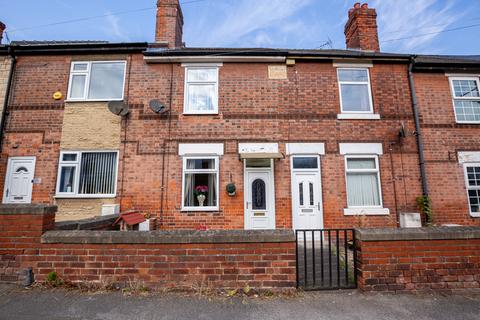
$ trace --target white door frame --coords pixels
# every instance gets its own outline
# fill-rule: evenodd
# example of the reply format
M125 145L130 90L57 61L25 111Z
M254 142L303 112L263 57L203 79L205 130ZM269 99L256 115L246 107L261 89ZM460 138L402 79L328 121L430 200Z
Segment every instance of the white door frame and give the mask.
M292 229L297 229L296 227L297 221L295 212L294 189L297 186L294 186L294 175L300 172L309 173L313 173L318 174L318 181L319 197L320 205L319 212L320 210L321 223L320 225L322 230L324 227L323 192L322 186L321 163L321 157L317 154L292 154L290 157L291 182L291 193L292 213L291 211L292 217ZM317 157L318 169L293 169L293 157Z
M17 203L15 202L8 202L7 191L10 186L12 170L13 161L18 160L31 160L33 165L32 178L33 179L35 175L36 161L36 157L34 156L18 156L14 157L10 157L8 158L7 167L5 178L4 187L3 198L2 203ZM31 203L32 194L33 188L33 182L31 182L30 187L29 197L25 200L27 201L21 203Z
M274 160L270 158L270 168L265 167L253 168L246 168L246 158L243 162L244 170L244 229L249 230L253 229L251 225L251 221L248 219L250 218L248 214L247 203L249 199L249 193L247 188L250 188L248 181L248 172L269 172L269 180L271 193L270 200L268 199L266 200L271 202L271 218L270 229L276 229L276 220L275 197L275 192L274 169ZM268 201L266 205L268 206ZM268 188L268 185L265 187ZM268 192L268 189L265 191Z

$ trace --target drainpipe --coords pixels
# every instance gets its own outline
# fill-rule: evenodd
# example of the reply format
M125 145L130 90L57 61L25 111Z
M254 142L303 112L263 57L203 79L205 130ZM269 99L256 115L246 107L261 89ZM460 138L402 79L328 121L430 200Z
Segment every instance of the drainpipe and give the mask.
M7 109L11 90L16 63L16 59L13 50L13 49L10 45L9 49L9 53L11 58L11 64L8 78L7 83L7 87L5 92L5 96L3 106L2 116L0 124L0 153L1 155L3 144L3 140L4 132L6 121Z
M409 82L411 93L412 107L414 115L415 128L416 132L416 139L418 148L420 171L422 186L423 196L429 196L429 191L426 173L425 165L424 148L423 141L421 133L420 122L419 118L418 105L415 88L413 76L413 68L415 61L416 56L412 56L409 66L408 73Z

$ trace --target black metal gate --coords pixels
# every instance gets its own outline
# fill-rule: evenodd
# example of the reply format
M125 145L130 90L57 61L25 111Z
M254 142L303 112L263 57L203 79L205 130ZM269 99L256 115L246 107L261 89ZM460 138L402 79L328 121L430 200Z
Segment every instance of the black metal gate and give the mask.
M314 230L296 230L296 258L297 286L306 290L323 290L346 289L356 288L357 284L356 264L355 229L316 229Z

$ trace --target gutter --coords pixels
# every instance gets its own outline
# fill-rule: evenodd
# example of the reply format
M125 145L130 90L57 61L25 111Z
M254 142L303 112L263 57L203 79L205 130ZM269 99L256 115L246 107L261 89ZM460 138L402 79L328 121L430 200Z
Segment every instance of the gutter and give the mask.
M425 163L424 151L423 138L421 132L420 122L418 108L418 103L415 88L413 76L413 69L415 62L415 57L417 56L412 56L409 66L408 71L408 76L411 94L412 106L414 117L417 144L418 148L419 158L420 171L422 186L423 196L429 196L429 190L427 178L426 174Z
M9 47L9 53L11 58L11 62L8 79L7 82L7 88L6 88L4 100L2 113L0 125L0 154L1 154L3 147L3 142L4 132L6 122L7 110L10 94L13 81L14 72L16 65L17 60L14 54L14 51L12 47Z
M286 62L286 56L239 56L217 55L206 55L204 56L144 56L144 61L147 63L180 63L211 62Z

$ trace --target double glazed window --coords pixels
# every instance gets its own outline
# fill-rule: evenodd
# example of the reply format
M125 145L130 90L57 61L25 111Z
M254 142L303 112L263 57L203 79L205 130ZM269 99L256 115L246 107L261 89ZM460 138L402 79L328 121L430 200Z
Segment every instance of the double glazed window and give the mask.
M338 68L337 72L340 91L340 101L342 113L373 113L371 93L370 85L369 72L367 68Z
M211 67L186 67L184 114L214 114L218 113L218 66L213 66Z
M457 122L473 122L480 123L480 103L479 80L478 78L451 78L451 84L454 104L456 119Z
M57 196L92 197L96 197L115 196L117 169L117 163L118 153L114 151L112 152L62 152L60 156L57 184Z
M475 164L465 164L465 171L466 185L468 194L470 213L473 216L480 216L480 162Z
M346 156L345 160L346 164L347 199L348 207L381 207L382 205L381 199L380 182L378 159L378 156Z
M122 61L113 61L109 62L73 62L71 66L68 99L81 101L88 100L123 100L125 71L126 62Z
M199 211L218 210L218 157L183 157L183 172L182 209L186 211Z

